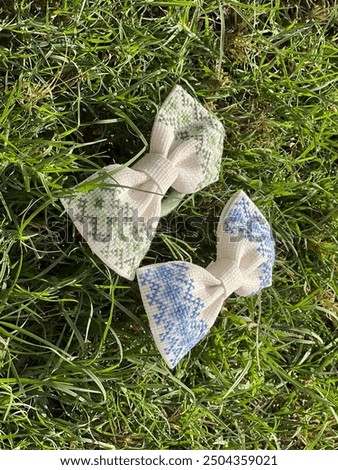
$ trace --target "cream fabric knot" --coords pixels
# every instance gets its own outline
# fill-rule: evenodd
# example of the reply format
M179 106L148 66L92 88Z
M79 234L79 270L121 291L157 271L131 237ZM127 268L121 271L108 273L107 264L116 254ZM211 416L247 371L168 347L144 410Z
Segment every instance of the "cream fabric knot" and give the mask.
M218 315L226 298L234 292L242 296L247 296L271 285L274 259L274 242L269 224L255 205L243 191L239 191L226 205L220 217L217 230L217 258L206 269L194 264L185 262L171 262L147 266L137 270L138 281L144 306L148 316L151 330L158 348L169 367L174 367L189 350L208 334Z
M194 98L189 95L182 87L176 86L165 100L156 117L152 131L149 153L136 162L132 168L119 165L110 165L86 180L91 189L85 192L79 192L75 198L65 198L61 200L78 230L86 240L93 252L99 256L104 263L123 277L132 280L136 270L149 248L155 233L161 213L162 198L170 187L181 193L187 194L196 192L218 179L223 148L224 132L222 124Z
M178 176L178 169L171 161L160 154L152 153L148 153L143 157L141 161L137 162L133 167L133 169L145 173L156 185L159 193L163 195L173 184L176 180Z

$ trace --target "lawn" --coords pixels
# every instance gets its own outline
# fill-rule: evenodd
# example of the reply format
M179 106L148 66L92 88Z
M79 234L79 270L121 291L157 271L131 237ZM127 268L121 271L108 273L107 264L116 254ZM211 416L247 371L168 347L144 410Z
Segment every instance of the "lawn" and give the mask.
M334 0L181 0L175 1L115 0L3 0L0 4L0 169L0 449L336 449L338 445L338 319L337 287L338 180L337 164L338 94L338 8ZM59 198L102 166L125 162L146 152L156 111L177 82L222 120L226 133L220 180L184 201L162 221L144 264L175 260L191 261L205 267L216 255L214 223L228 198L242 188L270 221L276 243L276 259L271 287L252 297L229 297L208 337L200 343L172 371L167 368L154 343L136 282L119 277L94 255L68 219ZM195 233L185 229L184 222L189 216L203 221Z

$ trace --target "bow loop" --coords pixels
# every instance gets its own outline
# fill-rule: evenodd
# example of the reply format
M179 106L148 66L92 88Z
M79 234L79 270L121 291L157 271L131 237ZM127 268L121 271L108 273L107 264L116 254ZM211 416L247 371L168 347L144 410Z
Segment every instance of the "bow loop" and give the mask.
M159 110L154 123L151 136L149 153L142 158L131 168L115 165L107 167L106 176L101 182L100 187L81 194L73 200L66 198L61 200L77 228L86 240L92 250L101 258L103 262L119 274L130 280L134 278L136 270L149 248L161 214L161 201L170 186L181 193L187 194L195 192L217 180L220 166L223 148L224 130L222 124L194 98L189 95L182 87L176 85Z
M151 330L158 348L169 367L173 368L186 353L209 332L214 320L205 310L212 302L210 296L213 298L217 312L221 308L223 288L210 273L201 267L184 262L169 262L141 268L137 270L138 281L142 298L148 317ZM210 289L209 298L205 295L208 288Z
M241 269L244 277L247 274L248 281L250 285L251 292L248 292L248 287L243 283L235 292L240 295L247 295L255 293L258 290L271 285L272 277L272 268L274 261L274 242L269 223L251 200L243 191L239 191L230 199L224 208L221 215L217 230L217 260L224 260L224 266L226 266L226 259L236 260Z
M177 191L186 193L195 192L216 181L218 178L221 160L224 136L224 128L220 121L210 112L180 86L175 86L173 90L166 99L157 116L152 135L151 144L154 140L154 146L158 146L163 129L170 128L173 133L173 139L168 150L168 158L173 158L170 154L182 143L188 143L185 152L188 168L191 164L193 158L193 172L199 171L199 177L194 186L188 187L184 184L184 178L176 181L176 186L173 186ZM183 159L183 155L180 155L180 163Z
M271 284L271 276L274 259L274 242L268 222L244 192L240 191L227 203L221 215L217 231L218 238L217 257L206 269L191 263L179 262L172 262L148 266L138 269L137 274L143 303L149 319L151 330L158 348L169 367L174 367L185 354L206 335L214 323L226 298L234 292L239 295L248 296Z

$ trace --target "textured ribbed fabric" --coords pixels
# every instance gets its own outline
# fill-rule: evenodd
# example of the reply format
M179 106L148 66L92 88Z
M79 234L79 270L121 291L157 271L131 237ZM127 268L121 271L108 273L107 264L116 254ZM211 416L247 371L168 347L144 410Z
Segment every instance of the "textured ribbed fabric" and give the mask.
M182 262L169 262L143 267L137 270L138 281L143 302L157 347L170 368L174 367L198 342L206 336L221 310L224 300L233 292L242 296L252 295L263 288L271 285L274 259L274 242L269 224L255 205L242 190L229 200L221 214L217 231L217 258L205 269L192 263Z
M161 201L170 186L180 193L186 194L195 192L217 180L219 172L223 147L224 129L221 123L195 99L188 94L182 87L176 86L165 100L156 117L152 131L149 153L142 158L131 168L118 165L110 165L85 181L89 181L100 176L100 187L80 194L75 198L65 198L61 200L78 230L86 240L93 252L101 258L104 263L123 277L132 280L136 270L149 248L161 214Z

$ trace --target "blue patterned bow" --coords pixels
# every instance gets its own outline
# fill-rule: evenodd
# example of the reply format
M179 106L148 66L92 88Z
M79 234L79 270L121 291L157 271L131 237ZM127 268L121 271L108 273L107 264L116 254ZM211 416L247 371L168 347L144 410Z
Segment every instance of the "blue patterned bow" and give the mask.
M188 262L171 262L147 266L137 270L138 281L144 306L148 316L151 330L158 348L169 367L173 367L202 339L206 336L221 310L224 300L233 292L242 296L251 295L271 285L274 259L274 242L269 224L255 205L243 191L239 191L228 201L221 215L217 231L218 240L216 261L212 262L206 269Z

